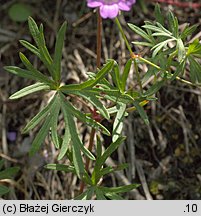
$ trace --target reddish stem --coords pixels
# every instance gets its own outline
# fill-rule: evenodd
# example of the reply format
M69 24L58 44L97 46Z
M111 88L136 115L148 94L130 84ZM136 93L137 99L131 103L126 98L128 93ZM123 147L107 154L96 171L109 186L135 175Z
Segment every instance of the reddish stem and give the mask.
M97 59L96 64L97 68L100 68L101 64L101 39L102 23L102 17L100 15L99 9L97 12L97 17L98 15L97 20Z
M173 5L180 7L186 8L189 7L187 8L192 8L196 9L197 8L201 8L201 4L199 3L186 2L182 2L177 0L152 0L152 1L160 3L165 3Z
M99 10L97 12L97 44L97 59L96 64L97 68L100 68L101 64L101 39L102 23L102 19L100 15ZM94 142L95 132L96 132L94 128L92 128L90 133L90 137L88 149L90 151L92 151L93 146ZM88 173L89 170L90 160L89 158L86 158L85 169ZM80 184L80 195L84 190L85 185L83 181ZM94 108L93 113L92 112L94 120L99 120L95 118L99 117L98 116L96 112L96 108Z

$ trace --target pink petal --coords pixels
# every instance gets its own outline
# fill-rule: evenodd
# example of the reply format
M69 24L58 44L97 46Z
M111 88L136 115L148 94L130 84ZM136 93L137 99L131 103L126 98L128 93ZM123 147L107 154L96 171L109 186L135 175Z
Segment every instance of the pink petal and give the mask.
M87 1L87 6L89 7L96 8L94 7L99 7L103 5L103 3L98 1L89 1L88 3Z
M132 0L124 1L123 0L118 3L119 9L125 11L129 11L131 9L132 5L132 4L136 3L136 0Z
M118 5L120 10L127 11L129 11L131 7L124 2L119 2Z
M119 8L117 4L112 4L114 5L103 5L100 7L100 11L101 17L106 19L107 18L113 19L114 18L118 16Z

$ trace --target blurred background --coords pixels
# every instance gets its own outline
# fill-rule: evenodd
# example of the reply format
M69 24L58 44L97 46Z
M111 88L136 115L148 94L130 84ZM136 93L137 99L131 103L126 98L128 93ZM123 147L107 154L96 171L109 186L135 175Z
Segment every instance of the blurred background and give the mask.
M28 30L27 17L32 16L38 24L43 23L48 48L52 55L54 51L55 37L59 27L66 20L68 24L62 63L62 81L67 84L72 83L78 83L86 79L88 71L95 71L96 66L96 12L86 7L86 1L54 0L0 0L0 157L6 160L5 167L20 166L20 170L14 179L2 182L0 184L5 184L11 188L11 192L2 198L7 199L71 199L79 193L79 179L71 174L46 170L42 167L48 163L55 163L58 154L48 136L40 152L31 158L27 155L37 130L33 130L30 134L22 135L21 130L26 124L47 102L51 94L36 94L14 101L8 100L10 94L32 83L31 81L15 76L4 71L3 67L7 65L16 65L23 68L18 53L22 51L37 68L45 73L44 67L35 56L20 45L19 40L23 39L33 42ZM175 81L164 86L157 95L158 100L149 103L145 108L150 120L150 125L146 126L136 111L132 113L126 119L123 133L128 137L125 142L107 162L108 166L124 162L129 163L129 168L124 172L120 172L110 175L103 181L106 186L115 186L132 183L138 183L142 186L126 195L125 199L201 199L201 88L189 86L178 81ZM179 21L181 31L188 22L190 25L199 24L197 29L188 41L192 42L196 38L201 40L201 1L169 0L137 0L131 11L124 13L119 17L129 41L143 40L127 27L127 21L141 27L146 20L154 21L154 6L158 1L165 18L169 9L176 15ZM103 20L102 55L102 64L109 58L114 58L122 67L129 58L129 54L117 28L112 20ZM89 139L88 130L80 122L78 126L84 144ZM150 56L149 49L133 46L134 52L143 55L143 57ZM134 73L130 71L129 84L136 87ZM147 70L146 65L140 65L140 73L144 74ZM110 129L112 125L112 121L106 121L102 123ZM109 137L104 137L105 147L112 141ZM63 128L62 118L58 127ZM65 159L60 162L65 163Z

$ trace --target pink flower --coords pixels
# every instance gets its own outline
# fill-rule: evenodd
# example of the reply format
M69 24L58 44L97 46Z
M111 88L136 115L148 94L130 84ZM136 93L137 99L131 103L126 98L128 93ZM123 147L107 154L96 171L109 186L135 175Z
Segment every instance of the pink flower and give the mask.
M100 13L102 18L108 18L112 19L118 16L118 14L120 10L125 11L129 11L134 3L137 1L135 0L87 0L87 6L92 8L99 7L100 9Z

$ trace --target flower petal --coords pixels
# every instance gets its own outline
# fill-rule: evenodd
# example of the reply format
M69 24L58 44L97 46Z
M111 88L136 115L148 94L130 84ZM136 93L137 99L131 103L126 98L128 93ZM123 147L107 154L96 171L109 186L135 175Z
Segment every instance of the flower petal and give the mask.
M87 2L87 6L89 7L96 8L94 7L99 7L103 5L103 3L99 1L95 1L91 0L90 2L90 0Z
M129 11L131 8L132 4L136 3L136 0L132 0L124 1L123 0L118 3L119 9L125 11Z
M100 11L101 17L106 19L107 18L113 19L114 18L118 16L119 8L117 4L112 4L114 5L103 5L100 7Z

